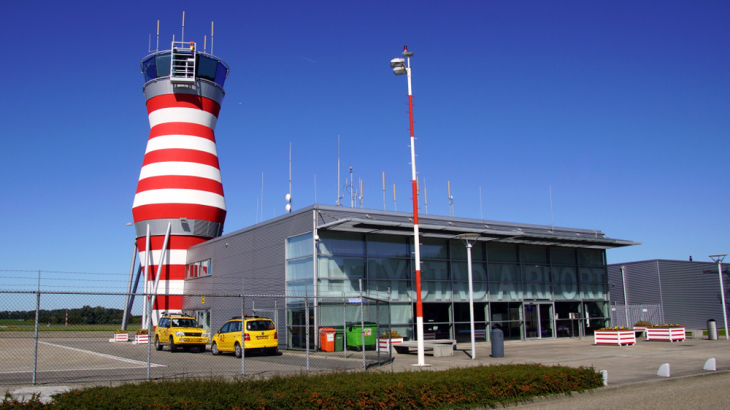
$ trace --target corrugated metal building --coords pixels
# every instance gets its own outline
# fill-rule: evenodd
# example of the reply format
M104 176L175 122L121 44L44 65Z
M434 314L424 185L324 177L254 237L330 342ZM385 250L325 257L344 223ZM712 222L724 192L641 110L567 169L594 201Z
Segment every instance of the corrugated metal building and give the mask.
M623 305L657 304L661 305L665 322L675 324L679 324L691 329L702 329L706 327L706 320L715 319L719 327L724 326L718 269L716 263L656 259L644 261L608 265L608 277L610 285L610 299L612 304ZM726 303L730 302L727 291L730 280L730 264L722 264ZM624 268L625 285L622 277L621 267ZM627 300L624 300L624 284Z
M421 247L425 332L444 339L469 340L468 285L466 247L455 235L466 233L479 233L479 241L472 247L476 328L487 335L492 327L502 328L506 339L570 337L592 333L592 329L606 325L610 316L608 308L608 281L606 271L606 249L638 244L634 242L608 238L601 231L424 215L419 220ZM415 279L411 273L413 224L409 213L404 213L319 205L314 205L190 247L187 255L185 294L221 294L240 293L243 285L247 295L357 296L359 279L368 293L392 289L391 317L394 329L413 339L414 332ZM215 298L186 297L182 309L195 315L214 332L230 317L241 313L240 301ZM302 324L291 323L292 315L279 325L280 340L291 343L287 336Z

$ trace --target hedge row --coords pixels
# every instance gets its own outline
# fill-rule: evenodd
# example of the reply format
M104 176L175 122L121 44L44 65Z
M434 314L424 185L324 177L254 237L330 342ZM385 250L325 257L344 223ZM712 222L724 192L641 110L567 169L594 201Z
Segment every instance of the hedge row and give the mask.
M189 379L174 381L148 382L111 387L97 387L57 395L54 402L47 405L34 401L23 404L6 400L0 408L99 409L371 409L433 409L487 406L524 400L538 396L588 390L602 386L601 376L592 368L534 365L517 365L481 366L440 371L336 373L282 377L255 380L249 379L227 380Z

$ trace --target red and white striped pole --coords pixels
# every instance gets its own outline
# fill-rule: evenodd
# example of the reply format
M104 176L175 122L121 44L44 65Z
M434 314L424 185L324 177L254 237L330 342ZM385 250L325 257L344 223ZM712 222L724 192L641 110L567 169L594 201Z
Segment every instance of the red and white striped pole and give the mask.
M412 190L413 212L414 234L415 269L416 281L416 314L417 336L418 360L417 366L429 366L425 364L424 346L423 315L421 291L420 243L419 237L418 216L418 192L416 167L415 144L413 117L413 102L411 76L410 57L414 55L407 50L407 46L404 46L403 55L407 60L407 64L403 65L403 59L396 59L391 61L391 65L394 69L396 75L404 74L403 69L407 75L408 83L408 96L410 127L410 141L412 173Z

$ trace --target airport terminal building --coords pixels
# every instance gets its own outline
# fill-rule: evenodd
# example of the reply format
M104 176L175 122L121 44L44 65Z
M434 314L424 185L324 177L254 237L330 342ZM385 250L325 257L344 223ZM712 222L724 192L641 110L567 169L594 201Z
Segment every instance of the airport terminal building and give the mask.
M440 339L470 340L467 247L456 235L467 233L480 234L472 249L473 292L476 329L482 340L488 340L490 329L501 328L506 339L520 340L561 338L592 334L592 330L607 325L610 318L606 249L638 244L631 241L608 238L600 231L427 215L419 215L424 334ZM184 290L186 295L244 293L248 295L328 296L347 297L360 295L360 282L366 294L374 294L381 298L390 287L392 329L415 341L415 290L412 215L407 213L318 205L314 205L192 246L188 251ZM203 301L200 297L186 296L183 302L183 310L196 315L214 331L240 309L215 300ZM290 333L302 323L279 323L280 332ZM309 323L316 335L318 327L327 324Z

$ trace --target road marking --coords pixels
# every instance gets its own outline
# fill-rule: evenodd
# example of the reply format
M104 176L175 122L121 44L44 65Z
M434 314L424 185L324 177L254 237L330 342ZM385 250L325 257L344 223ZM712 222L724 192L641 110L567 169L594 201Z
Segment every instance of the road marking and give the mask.
M92 351L75 348L46 342L38 342L45 345L68 349L75 351L94 355L111 359L133 364L142 365L147 365L147 362L144 362L125 358L96 352ZM167 367L164 365L151 363L149 367Z

